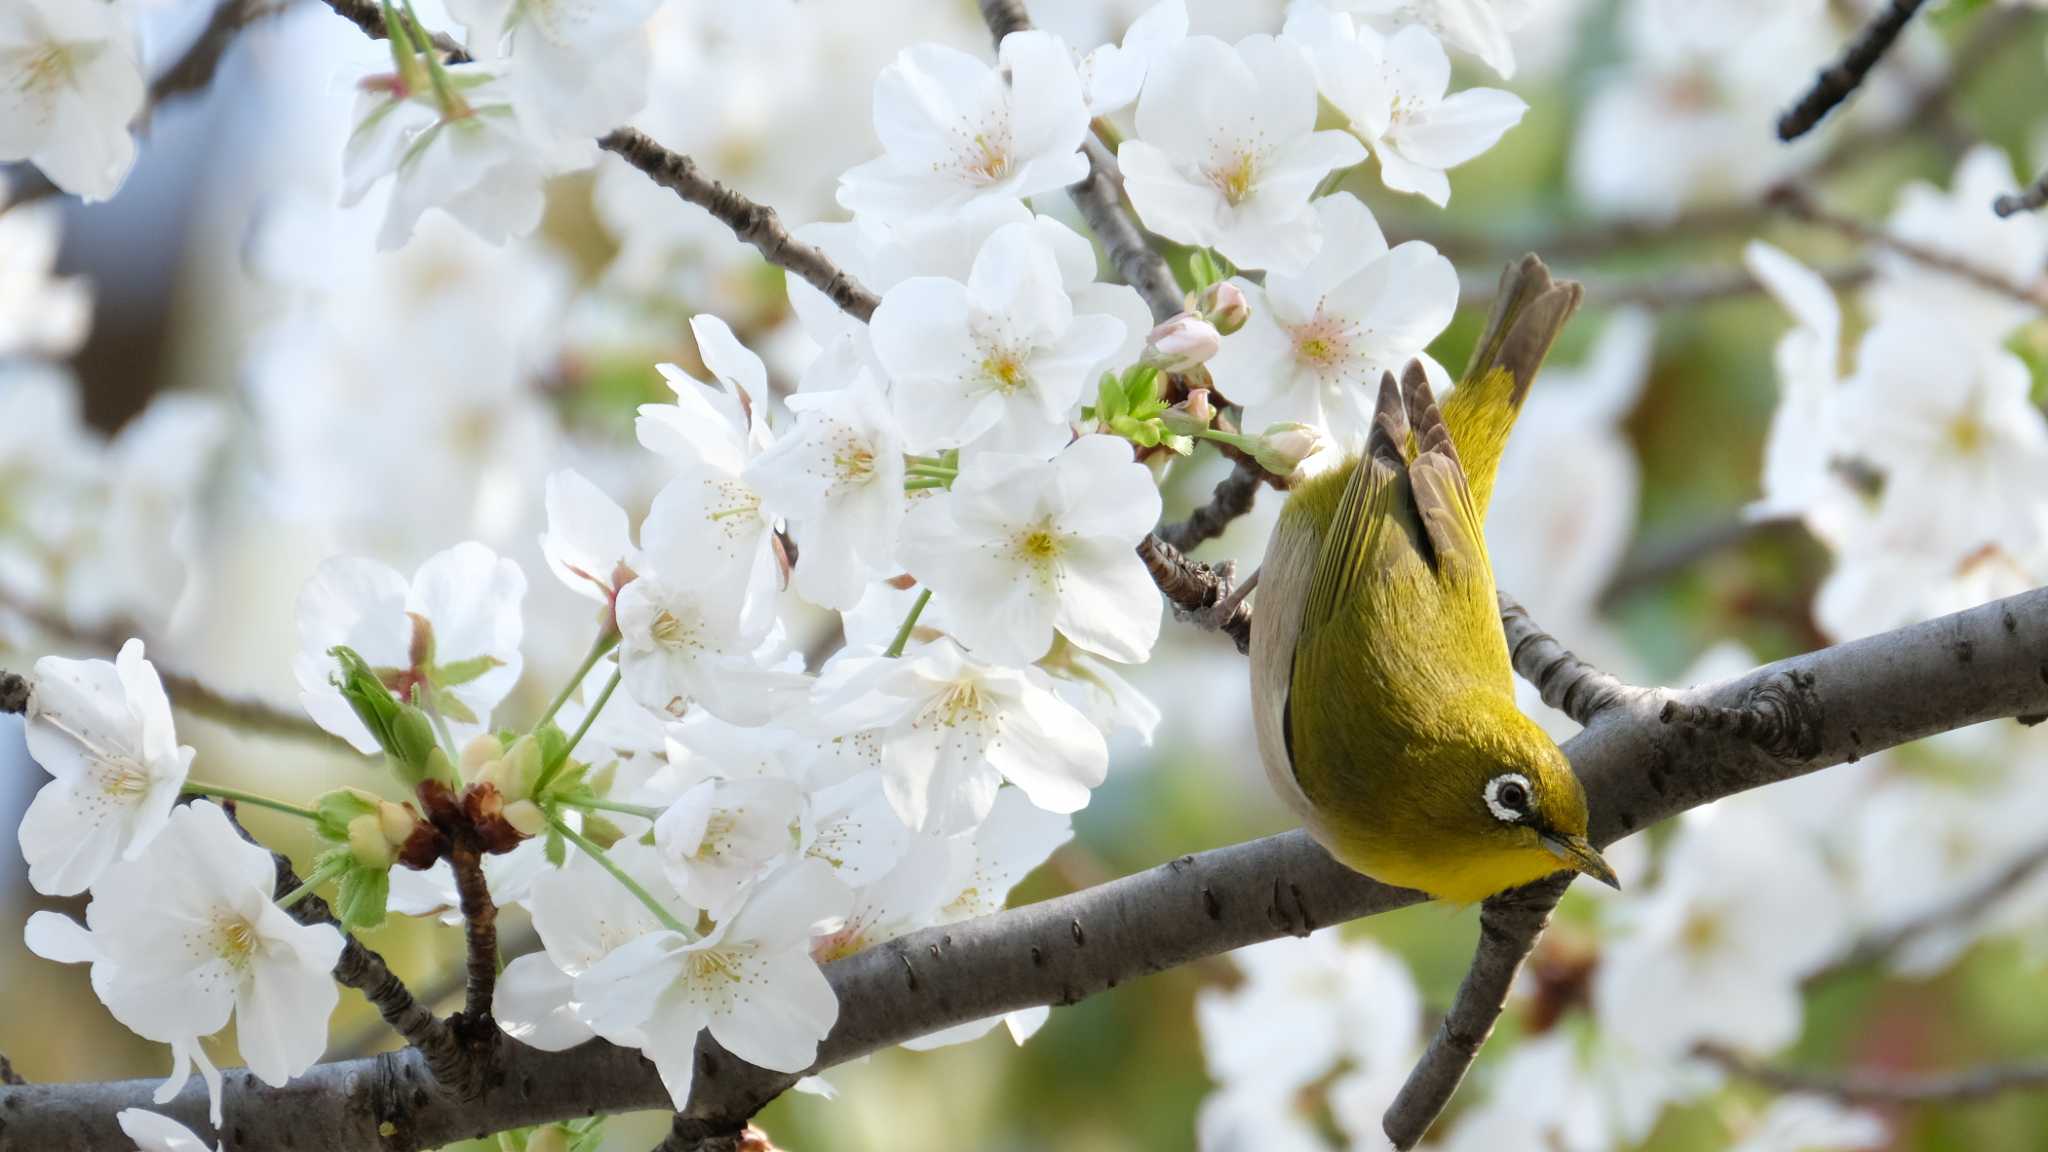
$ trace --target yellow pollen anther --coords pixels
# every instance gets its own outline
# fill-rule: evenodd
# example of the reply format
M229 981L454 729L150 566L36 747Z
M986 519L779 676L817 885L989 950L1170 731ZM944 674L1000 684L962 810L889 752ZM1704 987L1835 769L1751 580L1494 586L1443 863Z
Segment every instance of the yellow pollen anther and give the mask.
M1223 195L1228 204L1235 206L1243 202L1250 194L1256 175L1256 157L1250 152L1237 153L1227 164L1207 170L1206 174L1211 182Z
M742 974L738 960L728 953L714 949L689 953L688 966L690 978L701 981L717 977L736 983L740 981Z

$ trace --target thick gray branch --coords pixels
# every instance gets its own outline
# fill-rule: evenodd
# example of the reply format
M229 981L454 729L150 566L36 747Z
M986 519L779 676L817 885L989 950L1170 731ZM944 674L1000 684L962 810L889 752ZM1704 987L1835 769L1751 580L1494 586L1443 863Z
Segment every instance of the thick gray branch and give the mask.
M1565 749L1588 788L1595 842L1603 845L1687 809L1935 733L1994 719L2048 711L2048 590L2037 590L1953 615L1774 664L1718 685L1629 699L1604 710ZM827 966L842 1006L839 1024L820 1049L820 1069L953 1025L1035 1005L1070 1003L1150 973L1263 940L1417 903L1421 895L1377 884L1334 863L1300 831L1198 854L1059 899L912 934ZM494 1082L470 1102L437 1091L417 1051L320 1066L281 1090L229 1073L229 1148L338 1152L429 1147L504 1127L667 1104L657 1078L637 1054L597 1043L556 1055L505 1044ZM118 1083L0 1087L0 1151L80 1152L115 1145L114 1112L147 1103L153 1080ZM700 1048L699 1088L685 1117L734 1128L796 1079L740 1064L707 1041ZM1664 698L1734 709L1770 692L1784 695L1803 758L1657 718ZM196 1084L168 1110L194 1125L204 1119L205 1096Z

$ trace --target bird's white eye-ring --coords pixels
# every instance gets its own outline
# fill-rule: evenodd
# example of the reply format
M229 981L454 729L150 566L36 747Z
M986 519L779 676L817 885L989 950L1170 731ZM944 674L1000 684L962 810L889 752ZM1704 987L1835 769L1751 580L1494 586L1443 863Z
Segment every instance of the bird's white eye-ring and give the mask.
M1505 773L1489 779L1484 790L1484 800L1491 813L1498 819L1507 823L1517 823L1527 815L1530 795L1528 779L1519 773Z

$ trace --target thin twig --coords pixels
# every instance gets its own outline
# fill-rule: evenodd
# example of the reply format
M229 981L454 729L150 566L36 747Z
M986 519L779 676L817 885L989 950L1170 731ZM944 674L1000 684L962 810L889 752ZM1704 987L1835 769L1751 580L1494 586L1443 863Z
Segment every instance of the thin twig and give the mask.
M1626 556L1600 595L1599 605L1608 608L1641 589L1652 587L1688 569L1707 558L1748 543L1759 536L1788 533L1801 526L1801 522L1793 517L1751 518L1738 516L1712 522L1672 538L1647 542Z
M1808 92L1778 120L1777 131L1780 139L1789 142L1803 136L1853 93L1887 52L1925 0L1891 0L1854 39L1837 62L1821 72Z
M211 721L261 735L309 741L339 752L350 746L302 714L255 699L223 693L195 678L156 664L159 677L174 707ZM107 651L118 651L128 638L140 634L133 622L118 622L105 628L91 630L79 627L59 614L0 593L0 610L21 616L36 628L67 643ZM9 692L30 682L17 674L5 673L10 679L0 681L0 711L11 701ZM19 701L25 707L26 695Z
M2048 170L2044 172L2018 194L2001 194L1994 199L1993 210L1999 217L2009 217L2022 213L2036 211L2048 204Z
M1160 541L1184 552L1223 534L1234 521L1250 511L1266 474L1256 463L1241 459L1236 462L1231 473L1216 485L1209 501L1197 509L1184 521L1160 526L1155 534Z
M458 844L450 850L447 857L454 874L466 935L466 991L464 1015L470 1024L490 1021L499 961L496 921L497 909L490 894L479 856L475 849Z
M1804 172L1804 179L1816 180L1833 174L1914 136L1917 132L1950 119L1954 103L1966 84L1985 70L1985 66L2001 51L2031 42L2022 32L2040 12L2025 7L2006 6L1982 14L1950 58L1947 69L1939 79L1922 87L1912 98L1905 113L1891 123L1860 124L1838 135L1828 154Z
M468 985L466 947L464 962L447 964L416 981L413 993L419 1003L431 1010L464 995ZM388 1031L382 1023L370 1022L332 1037L322 1061L334 1061L366 1056L380 1050L386 1042ZM499 944L501 953L508 961L535 950L540 946L538 938L529 925L521 924L509 930L501 927Z
M1673 310L1752 296L1765 290L1765 286L1743 265L1679 269L1664 275L1607 279L1596 275L1575 275L1584 285L1586 305L1593 307L1636 307L1654 311ZM1867 262L1858 260L1824 267L1815 270L1831 286L1839 289L1856 288L1871 279L1874 271ZM1494 280L1468 279L1460 289L1460 306L1484 310L1490 307L1498 285Z
M1423 1138L1450 1100L1499 1018L1515 976L1548 922L1548 918L1573 876L1563 873L1485 900L1480 915L1480 939L1471 965L1457 992L1452 1007L1382 1119L1383 1130L1396 1149L1410 1150Z
M725 225L739 239L755 247L768 262L804 278L846 313L864 321L870 319L880 299L815 247L792 238L772 207L755 202L702 173L692 158L668 150L638 130L623 126L597 139L600 147L613 153L685 201L700 206Z
M1934 932L1963 926L1975 921L2048 867L2048 840L2042 841L1972 888L1893 927L1868 935L1832 964L1808 977L1807 985L1817 984L1836 974L1886 962L1913 943Z
M1821 204L1803 188L1793 183L1776 186L1767 196L1768 202L1800 221L1828 229L1859 243L1893 252L1932 270L1959 277L1987 290L2004 295L2037 310L2048 310L2048 289L2039 281L2030 284L2017 282L1998 271L1981 266L1945 251L1892 234L1887 230L1834 211Z
M1537 689L1546 704L1564 713L1583 726L1590 726L1597 714L1641 691L1582 660L1534 623L1526 609L1507 592L1496 593L1505 637L1512 664L1520 676Z
M1695 1054L1731 1073L1778 1092L1818 1095L1847 1104L1944 1104L1985 1100L2008 1092L2048 1090L2048 1061L1990 1064L1952 1072L1906 1073L1872 1070L1825 1071L1794 1068L1771 1064L1718 1045L1702 1045Z

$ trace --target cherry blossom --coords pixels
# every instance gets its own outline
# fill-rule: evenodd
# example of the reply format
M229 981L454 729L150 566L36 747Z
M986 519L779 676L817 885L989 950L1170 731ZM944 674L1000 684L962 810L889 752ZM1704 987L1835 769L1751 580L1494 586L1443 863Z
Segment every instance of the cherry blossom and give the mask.
M1471 89L1448 95L1451 62L1437 38L1421 25L1409 25L1387 38L1345 16L1310 5L1293 10L1282 36L1299 44L1312 60L1322 94L1351 121L1351 130L1374 150L1384 183L1392 190L1418 194L1440 206L1448 202L1450 187L1445 171L1490 149L1507 130L1519 122L1527 106L1519 97L1497 89Z
M848 171L840 181L838 202L859 216L887 219L948 213L986 198L1020 199L1060 189L1085 177L1089 165L1078 149L1087 134L1089 114L1071 55L1065 45L1044 31L1012 32L1000 45L996 68L959 50L936 44L917 44L903 51L874 83L874 129L885 155Z
M1003 780L1017 784L1034 804L1053 812L1072 812L1086 805L1090 791L1107 773L1107 748L1100 733L1053 691L1051 680L1035 668L999 668L974 662L951 640L939 639L900 658L850 656L831 667L818 683L814 708L803 721L822 736L874 732L882 748L881 766L889 800L902 821L917 831L943 836L973 828L987 817Z
M1118 153L1127 192L1145 227L1184 244L1212 247L1239 266L1293 274L1305 266L1321 246L1320 226L1311 212L1310 196L1328 174L1363 161L1366 149L1346 133L1315 130L1317 103L1313 71L1300 48L1269 36L1249 36L1234 45L1203 35L1180 40L1151 70L1137 105L1137 137L1122 143Z
M1185 0L1161 0L1132 21L1119 44L1104 44L1089 52L1078 68L1089 117L1104 117L1127 108L1136 101L1150 68L1175 44L1187 36L1189 21Z
M318 724L366 754L378 752L378 744L332 681L336 665L330 649L344 645L359 653L403 700L419 694L462 739L485 730L493 710L517 681L522 668L520 604L527 586L518 566L471 541L434 555L421 566L410 582L393 569L362 557L338 557L323 563L300 593L297 610L300 650L293 664L303 706Z
M890 376L896 410L910 450L924 452L972 443L1000 450L1049 453L1071 438L1068 421L1100 369L1116 357L1132 334L1124 318L1110 311L1088 311L1068 293L1066 273L1073 260L1062 260L1063 228L1021 222L998 228L981 248L964 283L935 277L913 277L887 291L870 327L876 355Z
M822 862L803 860L784 866L759 883L736 913L699 939L671 929L646 934L620 947L574 977L580 1011L597 1035L638 1048L653 1062L677 1109L687 1106L695 1071L697 1037L705 1029L732 1055L763 1068L785 1072L801 1072L816 1059L817 1048L838 1018L838 999L808 950L813 933L845 916L850 894Z
M884 575L893 560L897 536L906 507L902 440L894 414L873 375L857 365L843 388L800 392L787 400L796 425L748 465L745 476L773 514L788 518L803 548L795 573L795 588L805 599L826 607L846 609L857 603L867 582Z
M1027 663L1045 655L1057 630L1080 648L1127 663L1146 660L1160 628L1156 588L1133 549L1159 517L1159 496L1149 473L1131 459L1129 445L1119 438L1091 434L1076 441L1050 461L992 453L972 458L944 497L919 505L907 518L901 555L913 575L951 606L953 635L980 658L1002 663Z
M517 0L449 0L450 15L469 29L468 46L485 62L508 59L507 83L521 117L566 137L597 135L636 115L647 102L651 53L644 27L661 0L601 0L595 3L522 3Z
M36 912L27 925L27 944L37 955L63 963L91 963L94 991L118 1020L145 1038L173 1045L175 1068L155 1098L165 1103L181 1089L195 1060L208 1080L215 1126L221 1123L219 1077L197 1042L236 1018L239 1049L258 1079L278 1087L316 1062L326 1046L326 1022L340 995L330 973L344 946L340 933L330 925L300 925L273 902L277 869L269 851L243 841L220 808L202 800L176 810L148 856L113 868L95 887L85 927L58 913Z
M97 883L117 861L137 861L166 826L196 752L178 744L168 701L154 666L145 659L143 642L130 638L113 662L44 656L35 664L35 686L26 711L25 734L30 755L54 778L37 793L23 817L17 834L33 887L47 895L72 896Z
M1279 422L1302 422L1322 427L1341 442L1362 440L1382 374L1399 370L1443 330L1456 310L1458 283L1452 264L1427 243L1412 240L1390 250L1371 211L1355 197L1341 193L1316 201L1313 211L1326 242L1314 259L1294 273L1269 273L1263 287L1247 280L1238 283L1251 303L1251 315L1241 330L1225 339L1209 370L1222 393L1246 407L1245 426L1255 428ZM1425 358L1434 379L1448 385L1448 375Z
M128 127L143 108L146 91L132 15L121 6L72 0L21 0L0 17L0 160L28 160L58 186L91 202L112 198L135 161L136 149Z

